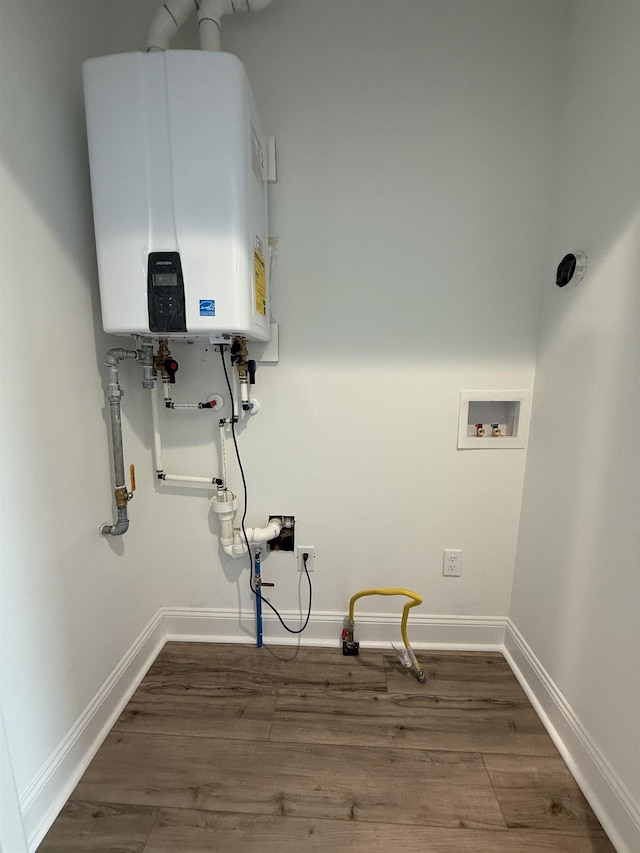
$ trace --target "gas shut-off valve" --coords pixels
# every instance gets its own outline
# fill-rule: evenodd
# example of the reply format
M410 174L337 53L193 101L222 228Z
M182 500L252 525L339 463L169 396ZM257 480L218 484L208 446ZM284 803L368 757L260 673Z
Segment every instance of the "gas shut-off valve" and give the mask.
M169 349L167 339L159 339L158 350L154 357L153 363L154 371L160 374L162 380L175 385L175 375L179 367L177 361L173 358Z

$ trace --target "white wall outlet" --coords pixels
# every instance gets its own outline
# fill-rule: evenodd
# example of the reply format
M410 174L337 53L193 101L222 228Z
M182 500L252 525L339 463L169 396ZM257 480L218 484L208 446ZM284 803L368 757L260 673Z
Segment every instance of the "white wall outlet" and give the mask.
M447 577L459 577L461 573L462 550L458 549L444 549L443 570L443 575Z
M298 545L297 548L297 563L298 571L304 571L305 565L304 554L308 555L306 562L306 567L309 572L315 571L316 552L314 546Z

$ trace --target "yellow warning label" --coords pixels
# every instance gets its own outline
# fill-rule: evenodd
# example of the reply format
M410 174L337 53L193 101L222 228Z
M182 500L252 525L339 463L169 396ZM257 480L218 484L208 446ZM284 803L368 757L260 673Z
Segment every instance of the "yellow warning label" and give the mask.
M266 316L266 270L264 257L260 248L257 245L254 249L255 296L255 309L257 313Z

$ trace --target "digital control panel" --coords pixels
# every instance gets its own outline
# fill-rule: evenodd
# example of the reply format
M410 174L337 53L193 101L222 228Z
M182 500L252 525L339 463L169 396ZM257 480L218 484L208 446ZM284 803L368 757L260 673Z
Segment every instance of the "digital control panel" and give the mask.
M179 252L151 252L148 258L148 298L149 328L151 332L186 332L185 293Z

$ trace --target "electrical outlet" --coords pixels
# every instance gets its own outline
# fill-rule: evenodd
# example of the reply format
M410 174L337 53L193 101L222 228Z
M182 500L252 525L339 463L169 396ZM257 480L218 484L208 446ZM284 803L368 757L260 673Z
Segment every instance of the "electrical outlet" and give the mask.
M306 567L309 572L313 572L315 569L315 565L316 555L314 546L297 545L297 567L300 572L304 571L304 559L303 555L307 553L308 557L306 563Z
M458 549L444 549L443 570L443 575L447 577L459 577L461 574L461 569L462 551Z

